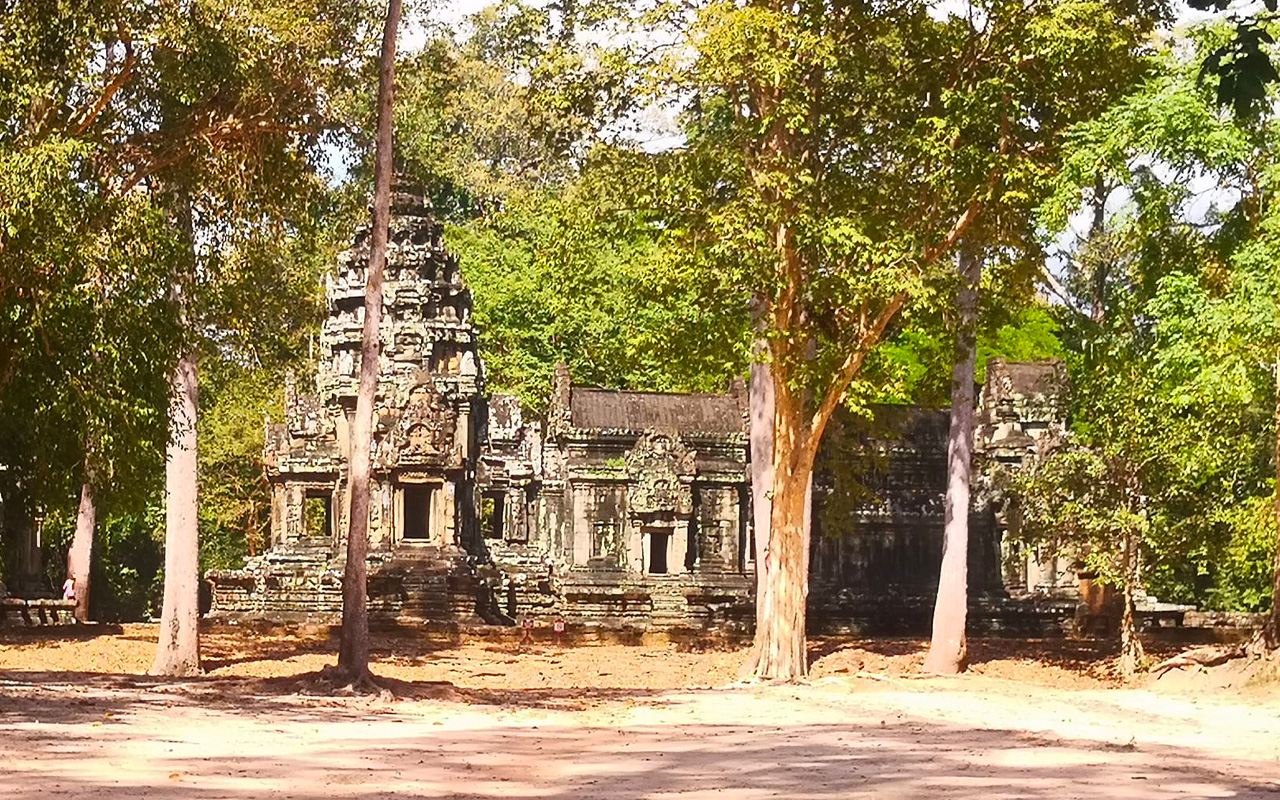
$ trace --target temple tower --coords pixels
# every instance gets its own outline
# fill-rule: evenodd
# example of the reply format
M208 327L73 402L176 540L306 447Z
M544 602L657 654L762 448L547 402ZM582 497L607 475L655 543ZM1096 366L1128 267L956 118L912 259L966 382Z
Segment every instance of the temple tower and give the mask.
M470 295L456 260L442 245L442 230L421 199L401 191L395 194L385 277L378 392L375 407L370 523L370 553L373 566L401 561L461 562L474 527L474 489L483 386ZM342 554L350 502L347 492L350 433L359 381L369 229L359 230L351 248L340 254L325 284L328 314L321 329L313 392L300 391L291 377L285 387L285 422L268 423L264 455L272 494L270 560L293 559L299 576ZM327 605L315 591L298 591L299 611L309 602Z

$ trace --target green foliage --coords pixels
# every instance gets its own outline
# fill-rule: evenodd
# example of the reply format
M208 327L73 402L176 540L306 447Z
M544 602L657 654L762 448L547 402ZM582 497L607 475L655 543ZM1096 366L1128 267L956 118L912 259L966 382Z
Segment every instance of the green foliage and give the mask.
M346 207L323 184L320 164L341 126L336 113L346 92L360 89L359 69L371 54L379 3L362 0L203 0L179 4L91 2L59 4L14 0L0 19L0 342L0 489L9 526L17 529L39 512L51 520L68 520L86 476L96 483L101 536L120 538L95 549L95 557L142 553L146 514L159 500L168 407L168 375L181 349L201 345L207 363L225 362L242 370L273 369L300 356L303 330L315 322L318 262L326 253L322 229ZM245 441L228 414L212 423L213 469L235 474L229 453ZM141 561L116 593L139 615L146 589L124 585L151 580ZM243 502L243 490L213 489L216 507L206 510L212 530L225 530L229 515L219 491ZM171 300L176 276L187 290L183 315ZM215 535L208 560L221 563L232 558ZM215 379L206 400L219 400L220 380ZM105 564L108 582L120 565Z
M92 552L90 582L90 615L92 619L105 622L123 622L144 621L158 615L162 580L163 552L163 508L154 503L136 507L133 499L108 496L99 504L100 517ZM66 562L76 521L74 505L54 508L42 522L42 552L45 569L44 582L52 589L59 588L66 576Z
M926 326L918 323L907 327L879 347L867 364L866 374L877 389L870 402L897 404L917 403L942 408L950 403L950 387L954 342L939 331L940 325ZM1037 361L1064 357L1066 352L1059 337L1060 325L1048 307L1040 304L1031 304L1009 313L983 315L989 324L978 331L976 383L985 381L986 362L994 357L1014 361Z
M675 47L647 65L657 84L680 97L687 145L655 156L620 146L613 155L615 196L629 198L627 206L651 209L667 233L667 247L764 305L773 365L816 401L846 393L854 405L884 396L906 399L950 348L937 345L951 292L950 252L962 238L997 261L1020 262L1024 274L1040 253L1030 212L1049 189L1064 131L1072 121L1100 112L1148 68L1142 44L1146 31L1165 11L1163 4L1117 4L1096 2L984 4L985 25L963 15L931 14L927 4L862 5L709 3L699 7L696 18L672 13L697 56ZM1105 63L1106 81L1081 81L1082 76L1098 74ZM882 331L890 343L873 353Z
M1222 522L1227 532L1226 540L1220 550L1213 554L1213 584L1206 594L1207 605L1211 608L1259 612L1269 609L1272 601L1272 584L1274 557L1277 538L1275 507L1275 495L1267 497L1252 497L1237 505L1222 510Z
M975 379L980 383L984 381L986 362L993 358L1002 358L1012 361L1039 361L1064 357L1066 353L1059 334L1061 327L1049 309L1043 305L1036 304L1027 307L1014 315L1012 319L994 330L980 332L977 353L978 370Z
M1124 560L1125 548L1145 544L1150 536L1150 521L1142 500L1138 465L1120 455L1089 447L1072 446L1062 448L1039 461L1033 467L1007 475L1009 486L1018 502L1020 540L1042 552L1073 555L1105 583L1122 586L1130 579Z
M1279 80L1280 76L1273 63L1269 46L1275 41L1269 29L1276 20L1276 13L1280 3L1275 0L1263 0L1264 11L1258 11L1253 3L1244 4L1253 14L1247 15L1238 11L1232 15L1235 26L1233 37L1204 57L1200 72L1200 79L1211 78L1217 80L1216 101L1219 106L1230 107L1238 119L1246 119L1269 110L1268 87ZM1232 0L1187 0L1190 7L1202 10L1226 11L1233 5Z
M618 121L635 100L615 55L589 33L600 29L602 9L593 3L576 3L555 13L551 9L509 0L502 0L471 16L472 34L460 44L446 31L433 31L425 47L397 68L399 90L396 109L397 157L405 169L434 190L437 212L461 220L499 209L521 193L564 187L577 181L590 149L608 124Z
M436 211L451 222L446 241L461 260L463 275L472 289L490 389L517 394L528 407L541 408L547 401L554 364L566 362L576 382L614 388L722 391L731 376L746 372L746 306L736 295L726 299L723 282L676 259L646 215L608 201L608 188L590 156L610 124L616 123L635 98L615 55L584 33L610 18L588 3L559 14L506 1L474 16L475 34L461 45L439 32L399 70L397 159L410 174L431 188Z
M206 388L202 387L205 400L199 422L200 449L199 454L202 492L200 510L201 568L233 568L241 566L245 556L263 551L269 537L271 500L262 459L265 417L283 419L282 375L267 369L247 370L233 368L211 377L206 369Z
M1078 245L1064 281L1072 311L1063 314L1063 335L1073 382L1073 440L1063 455L1047 458L1027 492L1040 495L1045 513L1039 522L1050 530L1054 515L1082 516L1084 508L1052 503L1055 490L1070 498L1088 491L1104 496L1121 466L1140 502L1124 504L1095 498L1094 513L1108 510L1111 529L1140 531L1147 584L1163 597L1219 607L1257 609L1268 603L1276 528L1264 518L1274 490L1274 366L1280 336L1273 213L1274 131L1270 119L1234 120L1216 112L1214 97L1197 83L1197 53L1174 47L1141 90L1072 132L1061 182L1042 218L1060 228L1083 199L1099 209L1122 187L1126 202L1108 217L1099 214L1089 237ZM1107 468L1068 473L1053 466L1055 460L1092 458ZM1089 548L1105 548L1105 537L1085 534L1091 527L1059 527ZM1211 29L1195 33L1192 41L1203 50L1216 47L1227 33ZM1194 185L1216 185L1214 204L1207 209ZM1143 523L1126 527L1126 515L1137 513Z
M556 362L566 362L576 382L605 387L668 391L723 391L729 377L746 371L746 307L714 302L710 299L720 287L697 282L701 276L680 274L647 230L597 223L577 198L543 195L533 207L513 201L502 212L449 231L450 246L459 254L475 298L475 319L480 326L489 382L494 389L518 394L529 407L541 408L549 397L551 373Z
M91 570L91 618L104 621L143 621L159 615L162 589L163 546L163 509L157 505L150 505L140 514L110 514L100 525L96 535Z

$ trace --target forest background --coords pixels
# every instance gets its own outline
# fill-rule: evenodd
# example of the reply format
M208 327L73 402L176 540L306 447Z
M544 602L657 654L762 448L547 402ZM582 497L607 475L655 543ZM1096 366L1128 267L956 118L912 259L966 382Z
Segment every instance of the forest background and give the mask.
M323 275L366 212L377 8L339 2L194 3L207 14L179 31L190 48L179 69L160 57L126 68L144 45L114 48L121 60L104 64L75 50L119 10L107 2L58 18L9 16L0 66L0 259L0 493L6 505L0 575L16 560L19 520L39 518L49 584L61 584L86 472L100 485L91 616L108 621L156 615L163 578L163 468L169 363L188 340L200 353L200 568L238 566L267 540L269 500L262 461L263 417L282 418L284 374L311 375L311 344L324 313ZM1017 484L1033 545L1105 541L1121 529L1135 531L1146 588L1163 599L1231 610L1264 610L1270 606L1276 532L1274 458L1280 337L1274 112L1237 115L1221 109L1199 65L1232 36L1227 26L1181 26L1153 37L1125 98L1070 130L1052 173L1053 195L1037 212L1039 237L994 252L983 277L978 360L1065 358L1072 381L1072 439L1059 458ZM553 364L564 360L577 381L611 388L717 391L749 369L752 336L747 297L682 232L679 193L707 182L635 180L657 174L670 153L717 143L723 110L697 95L658 104L661 52L677 46L660 35L628 39L628 24L668 30L661 5L646 20L622 4L560 2L538 7L505 1L448 26L431 6L416 8L420 41L398 68L397 168L427 188L473 293L490 391L514 392L535 411L546 403ZM187 338L167 290L175 244L162 210L118 189L125 180L101 166L149 143L94 138L96 96L110 96L111 76L146 69L173 94L197 97L226 69L251 84L281 37L310 60L288 63L323 101L303 112L269 106L258 111L290 126L288 146L244 140L245 163L205 162L194 340ZM855 414L878 402L946 405L956 327L951 284L941 278L874 350L847 403ZM1122 582L1112 551L1098 544L1095 569ZM156 91L134 102L163 123L166 99ZM1067 2L1061 14L1085 14L1125 3ZM284 21L290 16L324 24L321 33ZM72 86L50 86L49 75L66 73ZM100 95L76 95L96 79ZM260 185L240 176L260 169Z

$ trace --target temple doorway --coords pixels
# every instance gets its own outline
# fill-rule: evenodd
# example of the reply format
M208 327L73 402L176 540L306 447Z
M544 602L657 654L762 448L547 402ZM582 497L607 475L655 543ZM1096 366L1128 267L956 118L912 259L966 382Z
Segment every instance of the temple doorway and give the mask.
M646 555L647 569L648 574L661 575L668 574L668 555L672 533L668 530L650 530L647 535L649 547Z
M425 484L409 484L404 486L403 493L403 536L404 540L427 541L430 537L430 517L432 493L432 487Z

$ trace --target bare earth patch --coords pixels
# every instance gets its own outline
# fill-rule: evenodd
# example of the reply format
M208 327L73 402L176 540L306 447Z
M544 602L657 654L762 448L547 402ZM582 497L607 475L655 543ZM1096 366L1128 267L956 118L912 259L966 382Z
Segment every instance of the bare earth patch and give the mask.
M117 632L0 633L0 798L389 798L747 798L854 797L1041 798L1280 797L1280 699L1266 687L1239 693L1177 694L1113 686L1107 649L1089 643L985 641L973 643L973 671L959 678L921 678L914 672L924 652L918 640L820 641L814 644L813 680L806 686L733 686L742 652L682 652L672 647L518 645L514 640L469 640L461 644L419 634L375 637L376 671L400 696L395 702L302 695L307 675L335 661L327 630L212 632L203 639L208 678L178 682L141 677L154 652L155 626L128 626Z

